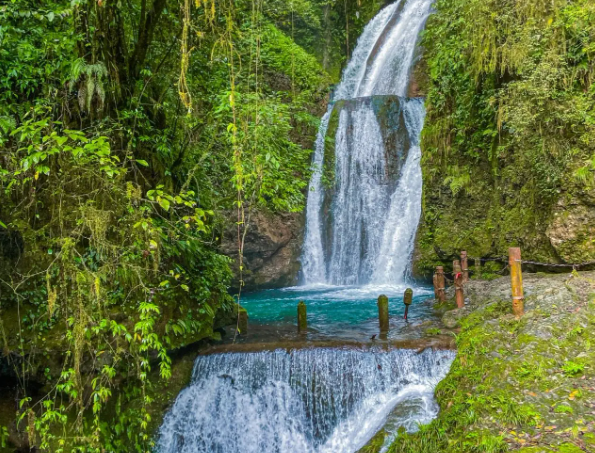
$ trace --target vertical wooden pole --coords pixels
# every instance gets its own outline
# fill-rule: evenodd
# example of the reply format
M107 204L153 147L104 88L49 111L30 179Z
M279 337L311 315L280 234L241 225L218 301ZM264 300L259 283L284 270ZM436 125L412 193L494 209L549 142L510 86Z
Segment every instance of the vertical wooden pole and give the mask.
M298 333L306 333L307 329L307 309L306 304L302 301L301 300L298 304L297 310L298 316Z
M516 317L521 317L524 313L524 299L522 279L521 254L520 248L516 247L511 247L509 250L509 261L511 280L512 294L513 312Z
M453 263L454 285L455 287L455 300L458 308L464 307L464 303L463 280L463 275L461 267L459 260L455 260Z
M389 319L388 300L388 296L384 295L379 296L377 306L378 304L379 318L379 325L381 333L385 333L389 331Z
M444 273L443 266L437 266L436 270L438 289L438 300L443 303L446 299L445 288L445 278Z
M407 288L405 291L403 301L405 305L405 309L404 318L406 321L408 318L408 311L409 307L412 303L413 294L413 290L411 288Z
M433 275L433 282L435 299L439 300L439 291L438 276L436 271Z
M466 251L461 251L461 264L463 280L463 284L467 283L469 280L468 258Z
M238 306L238 330L241 335L244 335L248 333L248 315L247 310L239 305Z

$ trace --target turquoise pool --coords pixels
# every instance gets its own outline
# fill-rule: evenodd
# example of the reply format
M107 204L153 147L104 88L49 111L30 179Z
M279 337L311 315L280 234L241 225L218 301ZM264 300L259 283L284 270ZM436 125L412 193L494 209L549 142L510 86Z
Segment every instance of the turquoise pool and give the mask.
M378 333L378 311L376 302L379 295L384 294L389 297L390 331L389 338L411 337L407 333L411 327L427 321L435 316L431 302L427 300L434 295L430 287L401 285L395 286L380 286L374 285L353 287L320 285L307 287L302 286L261 291L241 294L241 304L248 310L250 329L248 338L254 339L276 337L280 339L294 337L296 333L297 319L297 303L302 300L307 304L308 322L308 339L343 339L364 340ZM409 310L408 323L403 318L404 311L403 294L407 287L412 287L414 291L413 303Z

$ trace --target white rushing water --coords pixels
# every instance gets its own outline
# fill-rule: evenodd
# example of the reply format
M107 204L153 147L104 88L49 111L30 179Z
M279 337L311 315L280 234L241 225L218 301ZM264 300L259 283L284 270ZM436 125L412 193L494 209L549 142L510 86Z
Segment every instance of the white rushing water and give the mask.
M306 227L302 258L302 279L304 284L358 285L367 283L394 284L403 281L408 265L421 212L421 193L422 183L419 140L425 113L421 99L405 99L419 35L430 12L432 0L400 0L384 8L366 27L346 68L328 111L322 120L316 143L306 211ZM338 101L349 101L341 104L335 138L335 187L324 189L321 176L325 155L325 142L331 117ZM393 107L389 115L393 119L402 116L405 130L396 131L398 138L392 146L397 150L387 150L386 132L378 118L378 111L392 102ZM391 96L400 96L397 104ZM406 156L403 163L400 156Z
M159 453L350 453L360 449L390 418L392 427L404 426L408 431L415 431L420 423L428 423L437 415L438 408L433 398L434 386L446 375L454 357L454 352L427 350L420 354L410 350L387 351L335 349L307 349L289 352L279 350L272 352L218 354L200 357L196 360L192 384L181 392L161 427L158 448Z

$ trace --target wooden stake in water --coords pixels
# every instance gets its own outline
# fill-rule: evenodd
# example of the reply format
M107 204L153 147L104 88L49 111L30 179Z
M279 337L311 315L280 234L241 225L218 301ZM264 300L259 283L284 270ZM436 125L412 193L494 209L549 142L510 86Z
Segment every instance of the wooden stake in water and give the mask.
M238 305L238 330L241 335L244 335L248 333L248 314L246 309Z
M378 299L377 306L378 304L379 320L380 333L385 333L389 331L389 318L388 301L388 297L385 295L381 295Z
M438 300L443 303L446 299L445 288L445 278L444 273L443 266L437 266L436 269L438 292Z
M433 275L433 282L435 299L439 300L439 291L438 276L436 272Z
M307 329L307 311L306 304L302 301L301 300L298 304L297 310L298 316L298 333L306 333Z
M408 311L409 307L412 303L413 294L413 290L411 288L407 288L405 291L403 301L404 305L405 303L405 308L404 319L407 320L408 318Z
M461 265L463 277L463 284L467 283L469 280L468 258L466 251L461 251Z
M454 285L455 287L455 298L458 309L464 307L464 303L463 280L463 275L461 267L459 260L455 260L453 263Z
M524 299L522 278L521 255L521 250L517 247L511 247L509 250L509 261L511 280L512 294L513 312L516 317L521 317L524 313Z

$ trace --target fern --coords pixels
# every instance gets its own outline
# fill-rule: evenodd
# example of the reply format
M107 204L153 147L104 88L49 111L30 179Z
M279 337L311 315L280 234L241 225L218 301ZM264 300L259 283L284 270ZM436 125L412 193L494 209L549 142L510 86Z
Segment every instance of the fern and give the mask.
M464 169L465 173L460 174L456 175L452 175L445 178L444 183L445 185L449 185L451 191L453 196L455 196L465 187L470 184L471 180L470 174Z
M78 83L78 97L79 107L84 111L91 111L92 102L95 97L98 101L98 110L102 110L105 100L104 78L108 75L106 66L101 62L93 64L87 64L81 57L73 62L69 84L71 92Z

